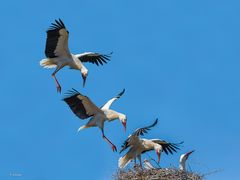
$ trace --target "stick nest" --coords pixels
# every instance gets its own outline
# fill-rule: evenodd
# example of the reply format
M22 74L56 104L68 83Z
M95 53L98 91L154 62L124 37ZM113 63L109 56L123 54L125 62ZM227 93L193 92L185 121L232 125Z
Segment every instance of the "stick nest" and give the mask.
M143 170L139 167L135 167L134 169L122 170L118 170L114 177L115 180L202 180L204 176L193 172L185 172L178 169L170 168L165 168L147 169L143 169Z

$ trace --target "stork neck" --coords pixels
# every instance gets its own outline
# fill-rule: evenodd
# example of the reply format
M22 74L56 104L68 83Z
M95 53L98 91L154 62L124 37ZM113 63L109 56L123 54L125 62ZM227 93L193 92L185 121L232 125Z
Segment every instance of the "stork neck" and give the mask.
M185 171L185 161L183 162L184 161L180 162L179 167L180 170Z
M81 71L81 73L85 74L85 72L86 74L88 70L87 69L82 63L80 66L79 64L79 67ZM80 63L81 63L81 62L80 61Z
M123 114L115 111L118 115L119 117L122 116L122 117L126 115Z
M185 171L186 155L187 154L183 154L180 156L179 163L179 169Z
M72 55L72 59L74 60L75 68L76 69L80 69L81 71L81 72L88 69L86 69L86 68L82 63L77 57L77 55L76 57L73 53Z

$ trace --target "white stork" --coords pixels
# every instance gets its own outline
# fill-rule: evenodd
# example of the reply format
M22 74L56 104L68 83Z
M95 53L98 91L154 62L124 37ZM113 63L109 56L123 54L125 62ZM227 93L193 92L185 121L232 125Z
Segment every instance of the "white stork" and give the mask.
M187 159L188 159L189 155L193 153L195 151L193 150L191 151L181 155L180 157L179 164L179 169L183 171L187 171L186 170L185 164Z
M127 120L126 115L123 114L113 110L109 109L112 103L123 95L125 91L125 89L120 93L116 96L108 101L105 105L100 108L97 107L88 97L81 94L81 93L74 89L71 89L68 94L69 96L63 99L68 105L71 109L75 115L81 119L86 119L90 117L92 117L91 118L86 125L81 126L78 130L79 131L83 129L92 127L96 127L96 126L100 128L102 132L102 135L103 139L107 141L112 147L113 152L114 151L118 151L115 145L105 136L104 131L104 122L106 121L110 122L114 120L119 119L122 124L123 124L124 128L125 131L126 129L126 124Z
M119 158L118 164L119 168L123 168L133 159L134 159L134 163L136 166L136 158L138 158L139 162L142 169L141 156L141 154L153 150L155 150L158 157L158 164L160 161L160 155L163 150L166 154L176 152L179 148L179 144L183 143L182 142L177 144L173 143L169 143L163 140L159 139L143 139L138 136L143 135L145 134L143 133L147 133L148 130L157 124L158 120L157 118L154 123L152 125L138 129L125 140L120 151L120 153L128 148L130 148L128 152L122 157Z
M144 162L144 168L149 170L150 169L155 169L155 168L151 163L149 160L145 159Z
M45 54L47 58L40 61L40 65L44 67L45 68L56 68L52 75L56 83L58 93L59 92L61 92L61 87L58 81L55 76L57 72L65 66L69 66L72 69L80 70L82 75L83 81L83 86L85 85L86 79L88 75L88 71L87 68L82 63L87 62L95 64L98 66L99 64L102 65L108 61L110 60L110 56L112 53L108 55L103 55L98 53L92 52L86 52L81 54L77 54L75 55L70 52L68 47L68 43L69 33L61 19L57 20L56 19L54 24L53 22L52 25L47 31L47 37L46 41Z

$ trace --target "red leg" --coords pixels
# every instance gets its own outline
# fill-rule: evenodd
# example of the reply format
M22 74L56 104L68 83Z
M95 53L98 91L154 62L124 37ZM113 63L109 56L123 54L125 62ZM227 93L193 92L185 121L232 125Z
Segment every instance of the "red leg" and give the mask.
M140 164L141 169L143 170L141 158L141 155L138 156L138 157Z
M117 149L115 145L105 136L103 131L102 130L102 135L103 139L107 141L112 147L112 149L113 151L117 151Z
M134 159L134 166L136 167L137 166L136 161L136 156Z
M142 166L142 162L140 160L140 165L141 169L143 169Z
M61 87L56 77L55 78L55 74L62 68L58 68L53 72L52 77L54 78L56 85L57 89L58 90L56 91L61 93Z

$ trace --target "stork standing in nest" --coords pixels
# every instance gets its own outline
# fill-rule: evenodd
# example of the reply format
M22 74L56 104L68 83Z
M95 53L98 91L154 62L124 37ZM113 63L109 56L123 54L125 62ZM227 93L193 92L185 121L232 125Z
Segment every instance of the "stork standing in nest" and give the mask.
M178 150L181 143L170 143L160 139L144 139L140 138L140 135L144 135L146 133L153 127L157 124L158 120L157 118L154 123L152 125L141 128L139 128L125 140L120 151L120 153L129 148L129 151L123 156L119 158L118 164L119 168L123 168L132 160L134 160L134 164L136 165L136 159L137 157L140 163L140 167L142 168L141 155L142 154L149 151L155 150L156 153L158 158L158 164L160 161L160 156L162 151L163 151L167 154L172 154Z
M191 154L195 151L193 150L191 151L181 155L180 157L179 164L179 169L183 171L186 171L186 162L190 155Z

